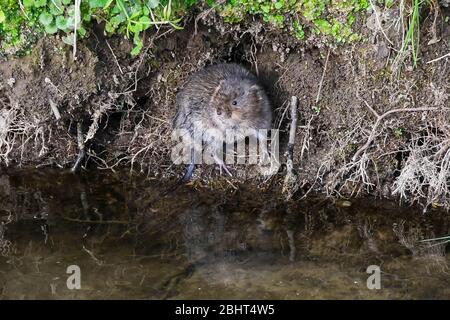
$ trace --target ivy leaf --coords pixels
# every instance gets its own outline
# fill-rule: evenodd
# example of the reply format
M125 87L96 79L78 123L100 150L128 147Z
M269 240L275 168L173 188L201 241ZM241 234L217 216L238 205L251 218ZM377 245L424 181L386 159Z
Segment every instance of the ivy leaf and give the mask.
M3 11L1 9L0 12L0 23L3 23L6 19L6 17Z
M262 9L264 13L269 13L270 11L270 6L268 5L261 5L261 9Z
M47 25L45 27L45 32L49 34L53 34L57 32L58 31L58 27L57 29L56 24L52 23L53 24Z
M141 30L142 32L142 28L140 24L138 23L134 23L136 24L129 25L128 30L131 32L135 34L140 32Z
M60 0L55 0L51 2L48 7L51 14L55 16L62 14L64 12L62 4Z
M126 21L126 17L122 14L117 14L119 15L114 16L110 19L110 23L114 26L116 27L120 25L119 24Z
M46 27L50 25L53 21L53 17L50 13L46 12L42 12L39 16L39 19L40 23Z
M105 7L108 1L109 0L89 0L89 6L92 8L101 8ZM66 0L70 2L72 0Z
M137 45L132 49L131 54L133 57L138 55L142 49L143 46L141 45Z
M38 8L43 7L47 5L47 0L34 0L34 6Z
M78 30L78 34L83 38L85 37L87 32L86 29L85 29L82 27L81 26Z
M157 7L160 3L160 1L158 0L148 0L147 2L147 6L151 9L153 9Z
M89 12L83 15L83 21L88 22L90 22L92 18L91 13Z
M147 16L142 16L141 18L140 16L139 22L141 25L141 30L145 30L149 28L151 23L151 21L149 17Z
M331 25L327 20L321 19L319 19L314 22L317 27L318 27L321 32L326 34L330 34L331 29Z
M26 7L30 7L34 6L35 1L33 0L23 0L23 5Z
M133 56L137 56L140 52L143 46L143 42L140 36L136 33L134 37L133 41L135 45L136 46L132 49L131 54Z
M61 30L65 30L68 29L68 24L66 18L63 16L57 16L56 19L56 27Z
M113 1L114 0L107 0L107 2L103 8L105 10L110 6Z

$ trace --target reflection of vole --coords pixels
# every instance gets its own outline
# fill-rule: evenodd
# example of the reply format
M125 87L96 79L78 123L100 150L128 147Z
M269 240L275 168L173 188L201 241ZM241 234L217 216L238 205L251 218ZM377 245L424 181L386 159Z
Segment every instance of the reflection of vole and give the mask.
M218 64L206 68L192 75L177 96L178 111L174 121L174 129L186 129L191 139L197 141L202 140L216 162L229 173L222 159L222 155L218 155L216 151L221 149L227 130L236 130L239 139L239 133L255 132L259 129L270 129L272 118L270 103L263 89L258 83L256 77L243 67L236 64ZM194 167L194 160L191 164L183 179L185 181L191 177ZM241 138L245 137L244 133Z

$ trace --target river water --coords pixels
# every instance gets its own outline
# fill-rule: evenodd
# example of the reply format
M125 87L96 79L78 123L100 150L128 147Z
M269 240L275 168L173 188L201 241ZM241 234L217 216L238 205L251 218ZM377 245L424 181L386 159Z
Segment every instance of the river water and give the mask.
M374 198L347 201L316 198L286 203L277 192L244 185L216 190L195 183L174 188L176 181L148 179L123 173L86 173L75 175L58 170L47 169L0 172L0 299L7 299L439 299L450 298L449 245L436 241L426 242L420 241L450 234L450 214L435 208L423 214L422 209Z

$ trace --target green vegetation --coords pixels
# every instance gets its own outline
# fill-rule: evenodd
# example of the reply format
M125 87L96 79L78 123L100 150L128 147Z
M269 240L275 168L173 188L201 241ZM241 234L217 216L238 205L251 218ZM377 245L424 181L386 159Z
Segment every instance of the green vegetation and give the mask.
M302 39L305 37L305 30L309 30L318 35L324 35L330 37L335 41L340 42L347 42L359 39L358 35L353 32L351 28L355 20L355 14L368 8L371 3L367 0L344 0L340 1L322 0L231 0L217 7L220 13L228 22L238 22L244 19L246 14L261 15L264 21L270 23L275 26L281 28L291 31L297 38Z
M36 36L43 33L49 34L62 33L64 42L73 44L73 32L76 22L78 36L82 38L87 35L91 21L95 19L99 22L105 22L105 29L110 34L121 34L133 40L135 45L132 54L137 55L143 46L141 33L152 26L157 26L166 24L178 29L181 17L189 6L196 4L196 0L179 1L165 0L85 0L81 1L80 12L75 22L75 6L73 0L0 0L0 52L16 54L27 53Z
M132 55L138 54L143 46L142 32L150 28L168 25L176 29L181 28L181 21L187 14L189 8L204 2L215 9L228 23L240 22L250 15L260 16L266 23L289 32L301 40L308 35L324 36L333 42L344 43L359 39L359 35L354 32L352 28L357 13L366 10L370 5L370 0L342 0L338 1L322 0L210 0L203 1L199 0L81 0L79 22L75 20L75 0L0 0L0 53L18 54L27 53L34 41L43 34L54 34L58 32L66 43L73 44L73 31L76 21L78 36L82 38L88 36L92 21L104 22L107 34L119 34L133 40L135 46ZM418 47L413 23L411 33L405 46L410 45ZM385 6L392 6L394 2L390 0L385 0ZM418 21L418 10L411 20ZM412 0L418 4L420 0Z
M399 128L395 129L394 133L395 137L400 138L404 136L405 134L405 130L406 132L405 128Z
M402 52L407 50L410 46L411 49L413 64L416 68L418 59L420 38L420 12L421 0L412 0L412 12L409 19L409 27L405 37L403 45L401 49Z

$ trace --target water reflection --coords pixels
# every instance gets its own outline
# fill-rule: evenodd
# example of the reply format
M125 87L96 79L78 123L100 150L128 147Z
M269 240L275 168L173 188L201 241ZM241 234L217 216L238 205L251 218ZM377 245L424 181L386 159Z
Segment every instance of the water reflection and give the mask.
M92 173L78 176L50 170L6 172L0 175L0 297L4 299L19 298L67 299L76 298L172 299L187 298L270 298L281 299L354 298L359 299L382 298L450 298L449 260L445 245L420 242L420 240L450 234L450 214L436 210L423 215L421 211L382 200L366 199L355 201L350 205L323 199L311 199L306 202L283 203L277 192L265 191L249 186L219 191L193 185L173 189L173 181L146 180L125 174L111 175ZM382 271L382 290L369 290L366 285L368 265L379 265ZM68 290L66 268L74 264L80 266L82 277L82 290Z

